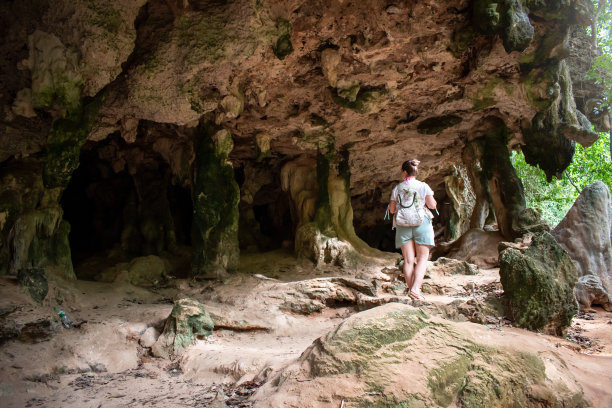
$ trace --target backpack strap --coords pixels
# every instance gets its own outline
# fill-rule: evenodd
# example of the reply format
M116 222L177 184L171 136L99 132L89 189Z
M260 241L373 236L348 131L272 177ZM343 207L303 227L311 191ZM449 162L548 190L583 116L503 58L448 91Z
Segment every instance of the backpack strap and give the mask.
M398 194L398 200L401 208L408 208L412 207L415 204L417 193L415 190L412 202L410 205L406 206L403 205L401 199L401 194L402 193Z

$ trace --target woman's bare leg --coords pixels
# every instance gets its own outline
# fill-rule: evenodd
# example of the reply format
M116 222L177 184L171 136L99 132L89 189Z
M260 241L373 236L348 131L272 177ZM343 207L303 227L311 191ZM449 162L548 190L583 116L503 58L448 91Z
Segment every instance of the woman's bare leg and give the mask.
M417 262L414 268L413 279L412 284L410 287L412 292L416 294L421 294L421 286L423 282L430 250L429 246L423 245L415 244L416 248L416 256Z
M415 256L414 241L412 240L406 244L401 247L401 250L404 258L403 271L405 279L406 288L407 290L413 285L414 277L414 262Z

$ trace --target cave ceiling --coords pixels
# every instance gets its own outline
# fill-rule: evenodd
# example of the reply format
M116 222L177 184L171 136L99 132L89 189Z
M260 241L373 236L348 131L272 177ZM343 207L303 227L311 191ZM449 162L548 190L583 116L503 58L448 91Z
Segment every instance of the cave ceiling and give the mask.
M92 96L104 98L86 136L88 146L118 135L127 143L148 144L166 160L174 176L185 179L195 149L187 142L200 122L209 121L230 131L234 145L228 159L235 167L256 162L276 166L303 155L314 157L317 151L348 151L351 195L358 198L379 191L378 201L384 202L404 160L415 157L422 161L420 177L444 195L444 179L463 163L465 145L490 132L491 117L506 127L508 149L520 149L527 134L536 146L539 133L549 134L542 147L532 149L528 161L537 165L548 149L554 149L558 137L581 141L593 137L572 109L571 83L563 83L564 61L570 54L569 28L590 25L590 2L576 1L416 1L190 0L122 0L113 2L28 0L2 3L3 54L0 102L4 105L0 141L0 161L45 154L53 123ZM567 164L554 162L545 171L554 176ZM124 155L116 154L116 160L126 160ZM573 151L560 156L566 161Z

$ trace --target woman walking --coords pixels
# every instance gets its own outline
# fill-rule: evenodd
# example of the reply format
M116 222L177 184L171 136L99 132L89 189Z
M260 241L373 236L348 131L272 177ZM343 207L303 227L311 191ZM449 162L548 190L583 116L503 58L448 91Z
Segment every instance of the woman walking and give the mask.
M426 183L416 180L419 162L416 158L403 162L401 169L402 181L393 189L389 206L390 212L394 214L394 226L396 230L396 236L395 240L396 248L400 248L404 259L403 270L406 286L406 292L412 299L425 300L420 290L423 280L429 255L430 248L434 246L434 234L432 222L433 217L429 209L435 209L437 204L433 196L433 191ZM416 267L414 262L416 256Z

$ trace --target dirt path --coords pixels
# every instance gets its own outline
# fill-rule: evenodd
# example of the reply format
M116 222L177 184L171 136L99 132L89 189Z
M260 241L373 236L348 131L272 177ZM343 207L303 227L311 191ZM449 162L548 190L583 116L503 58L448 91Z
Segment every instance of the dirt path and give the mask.
M186 280L175 280L170 287L148 290L123 283L108 284L80 281L71 283L55 282L50 291L49 299L62 295L65 310L81 327L68 329L59 328L41 342L10 340L2 346L0 366L0 396L3 407L138 407L142 406L179 407L223 406L220 400L233 407L251 407L248 397L268 376L296 359L317 338L326 333L359 308L354 304L336 304L309 315L288 312L284 306L296 300L289 296L312 277L317 285L334 276L351 276L377 280L379 297L411 303L401 293L401 283L393 281L394 259L377 260L356 270L316 269L310 264L275 252L266 257L251 256L242 262L245 273L233 276L224 284L205 282L195 284ZM480 340L536 353L552 350L562 357L595 407L612 407L612 313L594 309L578 315L569 333L571 341L508 327L503 320L495 320L479 325L472 324L474 336ZM142 333L149 327L161 328L172 307L171 300L183 295L189 295L202 301L213 315L222 316L227 325L206 339L199 340L175 361L154 358L138 343ZM478 275L437 276L426 280L427 287L436 294L428 294L426 303L412 303L429 311L446 307L452 303L494 294L500 288L497 270L482 270ZM53 318L52 303L37 306L21 291L12 277L0 277L0 311L13 319L32 322ZM250 327L258 330L236 330L237 327Z

